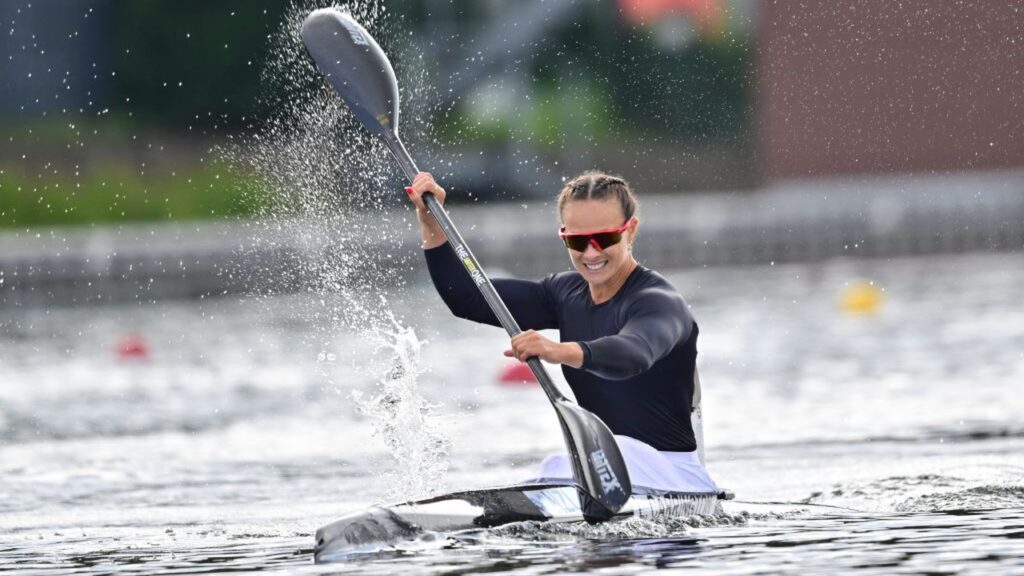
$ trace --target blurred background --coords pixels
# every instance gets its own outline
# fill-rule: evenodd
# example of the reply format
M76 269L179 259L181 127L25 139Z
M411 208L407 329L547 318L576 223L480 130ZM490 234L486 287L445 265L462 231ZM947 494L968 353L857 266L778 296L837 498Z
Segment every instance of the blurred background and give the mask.
M1024 244L1024 80L1019 73L1021 11L1011 3L956 4L852 2L839 9L824 3L755 2L748 0L661 0L446 2L373 2L375 31L416 95L404 103L406 133L423 168L433 170L453 192L452 202L487 201L491 229L517 214L497 207L550 199L564 179L592 167L624 175L645 198L647 229L659 231L641 248L651 264L677 266L1019 248ZM298 250L278 242L276 255L236 253L237 235L211 221L232 223L280 208L281 186L268 186L266 174L224 148L266 134L268 122L290 120L279 112L320 80L270 65L291 33L303 3L257 0L244 2L68 0L56 11L48 3L9 1L0 6L3 90L0 94L0 225L5 249L0 256L0 306L32 300L76 300L82 274L94 276L100 254L80 251L102 237L108 268L97 282L147 281L151 293L173 296L245 290L218 272L248 258L262 264ZM487 263L528 273L545 271L562 257L548 240L551 218L523 218L524 244L544 257L524 263L493 245L480 248ZM186 254L199 263L168 275L147 262L154 251L161 261ZM59 236L60 249L37 234L53 227L74 227ZM385 169L373 186L398 188L397 172ZM138 289L110 286L107 298L134 297ZM183 238L174 223L208 220ZM383 204L398 208L401 195L377 194ZM122 233L141 222L146 232Z
M0 11L0 531L13 545L0 547L0 561L44 571L112 565L149 572L223 563L246 569L308 562L311 529L365 503L529 478L535 463L561 445L546 399L501 354L507 341L502 331L452 319L430 286L398 170L382 147L359 128L314 68L294 34L314 0L2 0ZM489 273L534 278L569 268L552 200L564 181L591 167L620 174L632 183L641 200L638 260L666 275L683 294L698 319L709 469L718 482L749 500L794 501L889 513L1021 506L1023 414L1024 340L1024 11L1018 2L666 0L381 0L346 4L392 57L402 90L402 136L416 159L448 188L452 217ZM877 540L854 545L873 553L894 541L885 525ZM903 561L933 565L912 537ZM823 553L786 556L836 567L825 543ZM969 544L973 526L964 526L963 555L986 555L986 547ZM928 542L942 559L954 546L945 532ZM769 554L751 573L777 570L779 559ZM819 530L811 520L792 528L796 538ZM731 548L741 557L769 536ZM977 561L1020 557L1001 549Z

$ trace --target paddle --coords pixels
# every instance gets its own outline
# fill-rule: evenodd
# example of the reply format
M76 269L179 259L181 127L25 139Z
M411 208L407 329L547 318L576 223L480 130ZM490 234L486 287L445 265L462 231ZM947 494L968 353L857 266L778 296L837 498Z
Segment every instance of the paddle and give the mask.
M303 42L322 73L367 130L383 139L410 182L419 171L400 139L398 133L399 105L397 80L389 60L369 33L351 17L333 8L315 10L304 21L301 32ZM568 399L556 388L539 359L534 356L527 361L558 416L570 457L584 517L589 523L607 520L625 504L632 492L625 463L610 430L598 417ZM422 198L443 231L473 281L510 337L519 334L521 330L441 204L433 194L425 193Z

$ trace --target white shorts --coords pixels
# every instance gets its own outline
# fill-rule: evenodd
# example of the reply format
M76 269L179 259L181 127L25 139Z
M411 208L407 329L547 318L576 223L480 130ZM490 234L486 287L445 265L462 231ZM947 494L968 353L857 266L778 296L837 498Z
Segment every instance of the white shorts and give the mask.
M615 439L625 459L631 482L634 487L642 487L660 490L680 492L718 492L719 490L702 465L697 452L677 452L659 451L647 444L627 436L616 435ZM569 457L565 454L554 454L545 458L541 464L538 476L534 481L561 483L572 483L573 479Z

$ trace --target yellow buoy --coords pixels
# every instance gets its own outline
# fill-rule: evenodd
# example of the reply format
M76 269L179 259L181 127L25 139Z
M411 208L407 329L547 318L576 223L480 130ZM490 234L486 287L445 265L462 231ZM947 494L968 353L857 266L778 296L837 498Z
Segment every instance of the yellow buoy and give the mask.
M846 312L857 314L867 314L877 312L881 305L884 299L884 294L882 290L872 282L865 281L853 282L843 290L840 299L840 308Z

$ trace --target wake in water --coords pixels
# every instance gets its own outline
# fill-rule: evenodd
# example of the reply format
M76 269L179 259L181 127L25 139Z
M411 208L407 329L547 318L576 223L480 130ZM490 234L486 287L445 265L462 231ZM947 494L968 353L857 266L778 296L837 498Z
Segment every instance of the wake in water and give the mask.
M605 540L613 540L674 537L688 534L692 528L714 526L745 525L750 515L742 514L720 513L715 515L705 515L685 517L666 517L655 519L647 519L635 517L619 521L596 524L588 524L584 522L562 523L540 522L520 522L487 530L487 538L507 538L541 540L586 540L590 539Z
M318 73L299 36L302 21L311 10L324 6L322 2L295 0L291 4L281 29L273 37L262 77L270 116L251 126L249 133L221 150L221 157L230 168L256 176L261 211L242 251L253 247L282 254L278 261L259 272L275 279L269 285L303 290L314 296L309 307L294 312L315 321L316 329L306 336L318 354L320 371L329 388L343 395L362 382L377 382L373 392L353 394L359 411L372 421L376 434L389 449L397 470L386 475L390 497L413 498L445 484L447 441L432 423L431 406L418 392L420 340L400 322L382 292L401 294L405 284L401 273L412 266L399 241L412 220L388 221L382 211L399 192L398 173L387 150L374 138L368 135ZM389 46L396 35L394 21L381 1L341 4L337 9L350 13L367 28L399 64L404 131L420 141L428 129L422 109L430 99L422 68L406 65L416 59ZM336 344L338 336L356 334L367 348L343 349ZM260 286L261 278L249 278L249 286Z
M816 492L803 501L811 505L829 503L834 505L841 504L852 510L876 512L934 512L964 510L979 510L1003 508L1024 508L1024 486L1020 485L1021 470L1015 467L996 468L988 467L979 473L957 476L929 473L912 476L894 476L866 482L836 484L829 491Z

